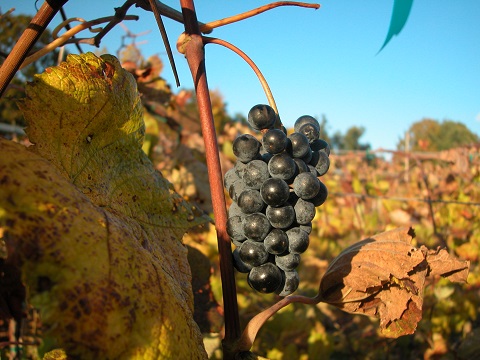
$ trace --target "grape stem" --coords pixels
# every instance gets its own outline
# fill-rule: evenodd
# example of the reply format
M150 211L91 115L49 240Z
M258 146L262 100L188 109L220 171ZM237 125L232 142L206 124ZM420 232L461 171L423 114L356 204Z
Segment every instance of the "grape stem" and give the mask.
M277 122L274 126L280 129L282 125L278 115L278 109L275 102L273 95L269 86L264 76L258 67L251 58L246 55L242 50L230 43L221 39L202 36L203 44L215 44L223 46L233 51L248 63L257 76L261 84L267 98L269 104L274 110L277 115Z
M267 320L281 309L292 303L300 303L312 305L315 305L322 301L321 293L312 298L299 295L291 295L284 298L265 310L256 315L250 320L245 328L237 345L239 352L250 350L257 335L262 326L266 323Z
M280 1L272 3L251 10L246 12L222 19L210 22L206 24L202 24L200 27L200 31L203 33L209 33L215 28L219 27L243 20L252 17L269 10L277 7L284 6L295 6L307 8L312 8L316 9L320 8L320 4L314 4L301 2L291 1Z

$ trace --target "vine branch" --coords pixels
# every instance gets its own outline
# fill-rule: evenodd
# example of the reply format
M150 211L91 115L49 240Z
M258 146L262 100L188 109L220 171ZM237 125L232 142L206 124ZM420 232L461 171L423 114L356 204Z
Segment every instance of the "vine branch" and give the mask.
M49 0L44 2L40 9L33 18L27 28L22 34L3 64L0 69L0 97L2 96L8 85L13 78L16 72L19 70L20 66L27 55L48 25L56 14L68 0Z
M225 324L225 332L223 343L224 360L233 359L234 355L232 351L236 342L240 336L240 329L234 272L232 260L230 239L226 231L227 214L220 161L211 103L206 75L204 51L204 47L197 21L193 0L180 0L184 19L185 31L189 40L185 45L185 54L192 76L197 97L197 103L205 146L205 150L212 202L212 206L214 210L215 224L219 254L219 259L223 293Z

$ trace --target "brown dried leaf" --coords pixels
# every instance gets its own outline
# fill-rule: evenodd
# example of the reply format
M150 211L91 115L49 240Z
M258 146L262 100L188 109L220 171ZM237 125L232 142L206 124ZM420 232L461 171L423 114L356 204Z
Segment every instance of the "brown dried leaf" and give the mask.
M426 276L439 275L447 276L453 281L465 281L468 274L469 263L452 258L445 250L429 251L424 246L416 248L410 244L415 234L412 228L403 227L376 235L361 241L344 250L339 256L332 261L321 281L320 288L320 294L323 301L336 306L347 312L363 314L380 318L380 326L382 334L388 337L396 337L413 333L422 316L423 294Z

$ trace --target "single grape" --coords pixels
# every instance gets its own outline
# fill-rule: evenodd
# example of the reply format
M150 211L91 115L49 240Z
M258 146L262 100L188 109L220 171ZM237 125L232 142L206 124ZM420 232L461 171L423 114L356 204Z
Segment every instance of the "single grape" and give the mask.
M310 164L306 165L308 166L310 172L316 177L318 176L318 172L314 166Z
M317 139L310 143L310 146L313 151L319 151L328 147L328 143L322 139Z
M300 263L301 258L299 254L285 253L287 254L276 255L275 258L275 264L282 270L288 272L286 271L291 271L298 267Z
M279 288L282 283L282 275L280 270L275 264L271 263L267 263L260 266L254 267L251 270L248 275L247 281L252 288L260 292L265 293L271 293L275 291Z
M276 120L276 114L274 110L268 105L259 104L252 107L249 112L247 121L251 125L253 129L258 130L268 129L272 127Z
M267 163L262 160L251 160L246 166L243 173L243 180L247 186L252 189L260 189L262 183L270 177Z
M290 204L285 206L277 207L267 206L266 211L266 216L272 226L272 227L280 229L286 228L290 226L294 222L296 217L294 209Z
M309 234L302 230L298 226L293 228L288 230L287 229L286 234L288 238L289 246L289 252L295 254L300 254L306 251L309 245Z
M278 129L269 129L264 135L262 139L263 149L267 152L271 154L276 154L280 153L284 151L288 143L286 134L282 130Z
M227 233L230 237L233 240L242 241L246 239L245 235L243 231L243 218L240 216L232 216L234 217L229 217L226 224L226 229Z
M303 160L298 158L294 158L294 160L297 166L298 171L298 174L305 172L309 172L310 171L308 167L306 162Z
M300 198L296 202L294 208L296 216L296 222L301 225L310 223L313 219L315 216L316 208L315 210L315 205L311 202Z
M265 204L264 203L260 194L258 190L251 189L247 189L241 193L238 197L237 202L238 205L241 209L244 214L250 214L254 213L261 212Z
M239 248L237 248L233 251L232 256L233 254L233 265L237 271L241 272L242 273L248 273L252 268L253 267L249 265L242 261L239 254Z
M261 155L261 157L264 162L268 164L268 163L273 156L273 154L266 152L265 153Z
M284 205L289 198L290 194L290 190L288 184L284 180L277 178L268 178L262 185L260 189L260 193L263 200L266 204L271 206L278 207Z
M282 285L275 291L278 295L283 297L291 294L297 290L300 281L298 273L295 269L291 271L282 271Z
M259 151L261 144L255 137L249 134L242 134L235 139L232 146L233 148L233 152L239 161L246 163L258 157L259 155Z
M320 129L316 124L312 123L305 123L299 128L298 133L300 133L304 135L308 138L310 144L311 143L319 138L320 133Z
M236 202L238 200L238 196L244 191L247 190L247 187L245 183L242 179L240 179L233 182L233 183L228 190L229 194L231 199Z
M288 136L289 141L290 139L291 148L291 150L289 145L286 150L291 151L291 153L294 158L301 158L306 155L310 151L311 151L308 138L303 134L296 132L294 132Z
M249 214L244 217L243 222L243 231L247 239L253 240L259 242L263 241L269 232L271 227L266 215L258 212L258 213Z
M296 195L305 200L311 199L315 197L320 189L320 182L316 176L309 172L305 172L298 174L293 183L293 189Z
M247 240L242 243L239 249L239 258L247 265L253 267L261 265L266 263L268 259L269 255L265 249L262 243L259 243L251 240Z
M239 216L243 217L245 214L243 213L241 209L236 202L232 202L228 210L228 217Z
M313 153L312 161L311 159L310 164L314 166L315 166L316 169L319 175L317 176L322 176L327 173L330 165L330 160L328 156L325 152L319 151L317 151Z
M320 181L320 189L318 193L314 198L310 200L316 207L321 206L326 200L328 196L328 190L324 183Z
M279 229L272 229L264 240L264 246L267 252L271 254L278 255L283 253L288 250L288 236L283 230Z
M243 175L246 167L248 164L249 163L244 163L240 161L235 162L235 163L233 168L238 177L238 178L243 179Z
M235 170L236 169L232 168L225 173L224 178L224 187L228 190L233 183L233 182L239 179L239 177L235 171Z
M312 231L312 224L311 222L307 224L298 225L299 228L308 234L310 234Z
M277 178L287 180L294 176L296 169L296 165L293 159L289 155L288 153L284 152L279 154L274 155L270 160L268 164L268 169L270 174L273 178Z
M294 124L294 130L295 132L299 132L300 128L305 124L313 124L317 126L320 130L320 125L317 120L313 117L309 115L303 115L296 120Z

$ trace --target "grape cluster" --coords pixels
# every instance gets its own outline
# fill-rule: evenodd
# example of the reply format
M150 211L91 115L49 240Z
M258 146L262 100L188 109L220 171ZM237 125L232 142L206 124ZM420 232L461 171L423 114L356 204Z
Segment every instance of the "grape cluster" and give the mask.
M276 293L281 296L289 295L297 289L299 284L299 277L296 269L300 262L301 254L309 247L309 236L317 207L323 204L327 197L327 187L318 179L328 171L330 165L328 144L319 138L320 126L316 119L308 115L302 116L295 121L293 134L287 136L285 131L274 127L277 115L269 105L256 105L249 111L248 122L252 128L262 132L263 136L261 141L249 134L241 134L233 141L233 152L237 159L234 167L225 173L224 184L233 202L228 211L227 232L236 247L233 252L233 264L239 272L248 273L247 281L253 289L263 293Z

